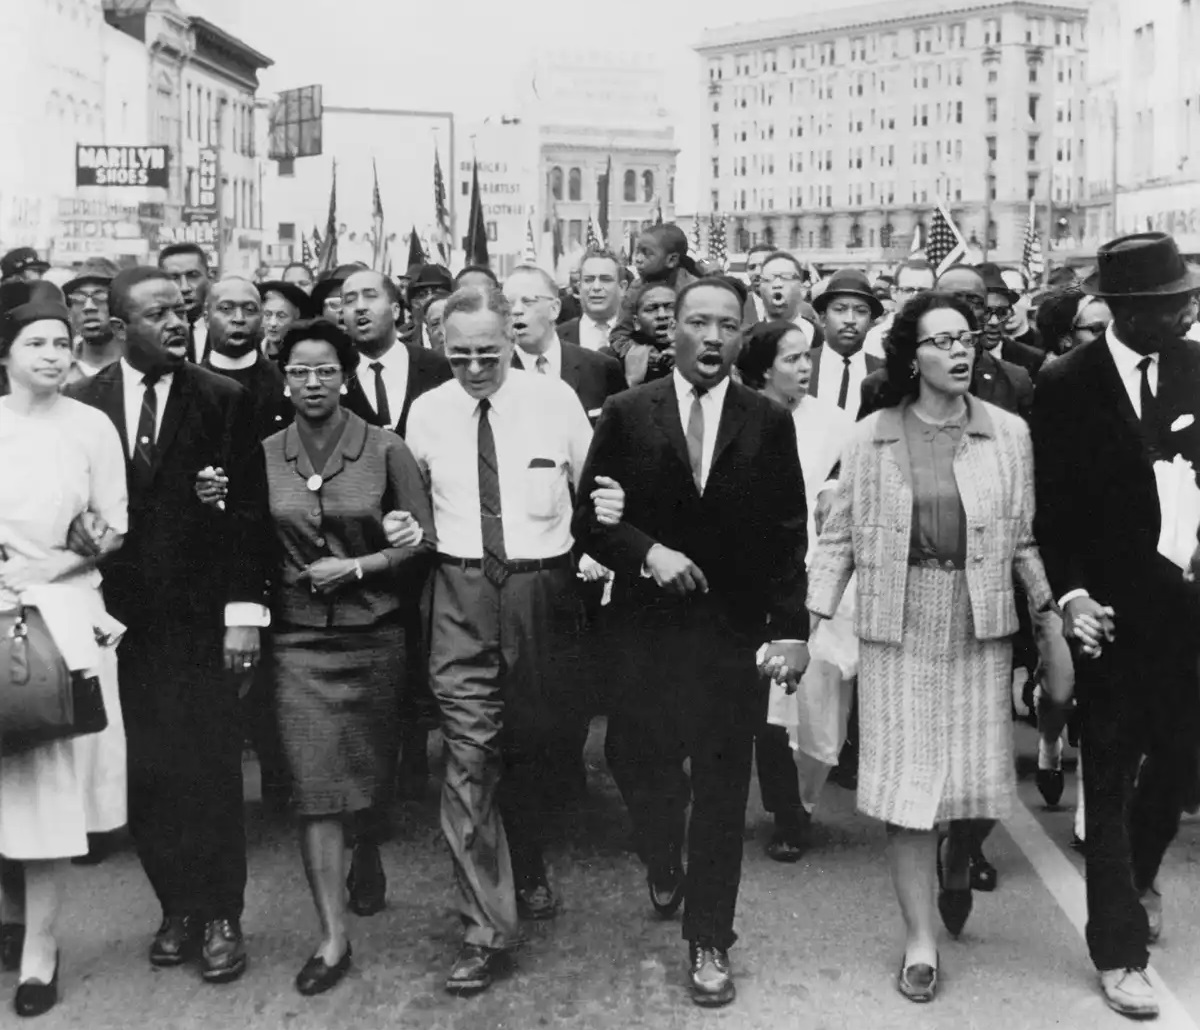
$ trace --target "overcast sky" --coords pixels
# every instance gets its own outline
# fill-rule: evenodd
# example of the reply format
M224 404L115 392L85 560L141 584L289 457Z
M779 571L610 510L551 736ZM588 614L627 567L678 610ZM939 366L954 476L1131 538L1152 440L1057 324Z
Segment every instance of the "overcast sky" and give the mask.
M465 119L501 114L513 108L520 71L540 52L561 49L629 50L652 53L661 60L671 82L664 101L677 120L677 141L684 149L676 192L679 211L692 211L705 123L698 59L691 48L706 28L797 14L840 5L832 0L683 0L665 3L652 0L601 0L590 4L572 0L307 0L179 0L182 6L215 22L274 60L275 66L262 78L264 88L271 91L316 83L324 85L327 104L450 109Z

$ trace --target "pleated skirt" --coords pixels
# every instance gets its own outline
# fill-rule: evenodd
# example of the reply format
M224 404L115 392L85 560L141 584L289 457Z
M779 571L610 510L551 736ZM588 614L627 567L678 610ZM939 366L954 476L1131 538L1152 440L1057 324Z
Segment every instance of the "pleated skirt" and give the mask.
M399 621L369 627L319 629L282 626L273 638L276 706L283 746L294 782L294 802L301 817L333 816L368 809L386 798L397 747L397 693L405 671L405 633Z
M973 818L1003 819L1010 813L1015 791L1010 688L1013 651L1009 640L976 640L965 572L912 566L908 571L902 644L860 642L859 699L860 741L858 808L865 814L905 828L930 829L940 821Z

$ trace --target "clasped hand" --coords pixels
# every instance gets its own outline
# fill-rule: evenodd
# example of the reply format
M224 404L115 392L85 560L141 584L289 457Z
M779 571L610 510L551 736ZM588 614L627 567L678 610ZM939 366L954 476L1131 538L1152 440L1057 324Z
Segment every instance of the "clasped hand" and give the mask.
M210 466L197 472L195 483L195 494L202 504L223 510L228 493L229 479L222 468L214 468Z
M1089 596L1079 596L1068 601L1063 610L1063 634L1069 640L1079 641L1081 653L1090 658L1100 657L1105 642L1115 641L1115 611L1110 607L1101 605Z
M355 559L324 557L306 567L300 577L301 582L308 581L314 594L329 595L358 578Z
M795 692L809 663L809 654L806 642L795 640L778 640L768 644L759 667L762 672L785 689L786 693L791 694Z

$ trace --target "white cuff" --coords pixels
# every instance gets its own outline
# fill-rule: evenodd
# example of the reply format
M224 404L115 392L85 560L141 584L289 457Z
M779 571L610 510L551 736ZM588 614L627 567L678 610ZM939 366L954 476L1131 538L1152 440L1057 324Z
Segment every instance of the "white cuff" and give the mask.
M235 602L225 605L225 624L226 628L235 627L244 627L267 628L271 625L271 617L269 609L259 603L245 602Z
M1090 597L1089 593L1086 589L1078 588L1068 592L1058 600L1059 609L1064 609L1067 603L1074 599L1082 597Z
M839 480L835 478L831 478L823 482L817 490L817 496L818 498L828 491L828 490L837 488L839 484Z

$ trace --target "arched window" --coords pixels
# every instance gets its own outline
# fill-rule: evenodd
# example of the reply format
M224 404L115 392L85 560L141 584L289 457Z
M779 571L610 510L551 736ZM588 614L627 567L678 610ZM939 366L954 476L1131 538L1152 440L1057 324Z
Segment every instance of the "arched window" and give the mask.
M885 249L891 247L894 233L894 229L892 224L889 219L882 227L880 231L880 246Z
M675 203L675 176L670 176L668 180L668 203L672 205Z
M655 183L653 171L647 170L642 173L642 183L643 201L650 202L654 197L654 189Z
M863 247L863 238L862 227L858 222L854 222L851 226L849 240L849 248L855 249Z
M775 242L774 235L774 229L772 225L769 224L764 227L763 236L763 242L768 246L774 247Z
M563 172L561 167L556 166L551 169L550 176L550 189L553 199L558 200L563 200Z
M820 243L819 245L821 249L832 249L832 228L830 222L824 221L820 228Z
M581 200L582 194L582 182L580 168L571 168L568 173L568 199L572 201L577 201Z
M632 170L626 170L623 179L623 198L625 202L636 202L636 173Z

